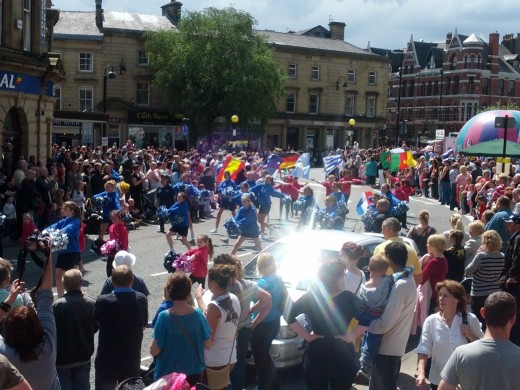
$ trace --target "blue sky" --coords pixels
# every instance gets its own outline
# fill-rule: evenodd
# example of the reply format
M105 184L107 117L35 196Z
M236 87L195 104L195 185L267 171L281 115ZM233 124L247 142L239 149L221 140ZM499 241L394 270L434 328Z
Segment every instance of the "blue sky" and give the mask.
M345 41L365 49L369 41L372 47L389 48L393 49L406 46L412 33L415 40L423 40L427 42L438 42L444 40L446 33L456 31L465 35L474 33L488 42L489 33L497 31L501 35L520 32L518 21L518 0L494 0L491 7L489 1L479 0L338 0L244 0L235 1L223 0L181 0L184 10L199 11L211 6L220 7L232 6L250 13L258 22L257 29L269 29L281 32L292 30L298 31L319 25L328 27L329 20L346 23ZM103 0L103 8L107 10L125 11L133 13L161 14L161 7L170 0ZM56 9L93 11L95 7L95 0L53 0Z

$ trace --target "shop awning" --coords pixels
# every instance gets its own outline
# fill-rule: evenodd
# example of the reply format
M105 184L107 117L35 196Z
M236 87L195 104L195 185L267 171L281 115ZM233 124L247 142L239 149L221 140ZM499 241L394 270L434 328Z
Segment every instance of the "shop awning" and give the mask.
M54 111L54 117L53 124L60 125L60 122L81 122L100 123L104 123L108 122L109 116L108 114L95 112L69 111L62 110Z

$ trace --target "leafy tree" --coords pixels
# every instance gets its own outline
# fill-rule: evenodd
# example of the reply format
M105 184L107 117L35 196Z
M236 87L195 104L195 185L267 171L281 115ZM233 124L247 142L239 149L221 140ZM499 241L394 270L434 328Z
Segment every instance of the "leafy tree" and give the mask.
M181 112L190 117L195 128L201 132L210 131L216 118L223 115L227 122L232 115L238 115L242 127L251 122L263 124L276 112L275 101L285 94L283 86L284 76L280 67L273 58L273 51L267 43L266 37L255 32L253 25L257 23L248 13L231 8L219 9L211 7L201 12L188 12L179 23L177 30L149 32L145 34L145 45L151 65L155 72L154 81L163 94L172 112Z
M478 110L478 113L485 112L485 111L502 110L513 110L520 111L520 106L510 100L507 100L504 104L500 101L493 105L485 106Z

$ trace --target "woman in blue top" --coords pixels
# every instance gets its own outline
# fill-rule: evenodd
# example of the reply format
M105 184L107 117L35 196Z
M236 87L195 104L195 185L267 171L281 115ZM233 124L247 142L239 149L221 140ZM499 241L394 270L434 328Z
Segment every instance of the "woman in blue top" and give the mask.
M169 217L171 221L172 225L169 231L166 235L166 239L170 248L170 252L167 254L174 254L175 252L173 246L173 236L178 233L181 237L181 241L189 251L191 248L190 244L187 238L189 227L190 218L189 211L189 197L185 192L180 192L177 196L177 201L168 211Z
M257 260L257 272L261 277L257 285L269 293L272 299L272 306L270 311L262 322L255 327L252 332L250 344L254 358L257 377L258 390L276 390L281 388L280 385L276 368L269 351L273 341L280 329L280 318L284 309L287 298L287 291L284 283L280 276L276 275L276 265L273 256L269 253L262 253ZM255 314L255 305L250 310Z
M209 349L211 345L209 325L202 312L185 302L191 292L191 281L183 272L175 272L169 277L165 287L166 293L166 298L173 302L173 306L159 314L154 328L152 344L150 348L150 354L156 358L156 364L154 372L154 379L157 380L163 376L173 372L186 374L190 386L195 386L201 379L202 374L205 370L204 349Z
M66 234L68 238L68 243L67 247L59 252L57 256L55 278L58 297L62 297L64 294L64 288L62 280L63 274L68 270L73 268L79 263L81 252L79 245L79 239L81 220L81 209L72 201L66 201L63 205L61 212L63 218L59 221L49 226L44 230L55 229L60 230Z
M120 201L118 193L116 190L116 182L113 180L108 180L104 185L105 191L98 194L94 196L94 199L103 199L102 218L103 218L101 227L100 227L98 239L103 240L104 235L107 229L111 222L111 212L115 210L120 210Z
M234 218L240 230L240 234L231 252L231 255L235 255L243 242L247 239L252 239L255 244L255 250L260 251L262 249L259 237L259 228L257 222L256 210L252 204L250 198L247 194L242 196L242 205Z
M282 199L286 196L284 194L274 189L273 184L274 180L273 180L272 176L268 175L264 178L264 184L259 184L252 188L252 190L257 197L258 202L259 206L258 215L258 221L260 224L260 239L264 238L265 231L266 227L270 229L270 225L265 221L270 211L272 202L271 199L272 196Z
M231 179L231 175L229 171L225 171L223 175L224 179L219 185L217 191L219 195L219 201L220 207L216 219L216 223L215 228L211 230L211 233L217 233L221 218L222 213L226 210L231 210L233 217L235 214L235 206L232 200L232 196L226 196L227 191L236 191L239 189L236 183Z

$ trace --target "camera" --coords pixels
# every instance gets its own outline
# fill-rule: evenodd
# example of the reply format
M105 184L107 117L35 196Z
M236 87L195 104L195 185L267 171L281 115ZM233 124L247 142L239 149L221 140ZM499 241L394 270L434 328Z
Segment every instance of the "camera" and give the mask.
M40 237L39 231L38 230L34 230L30 236L26 239L26 248L30 251L35 251L39 249Z

